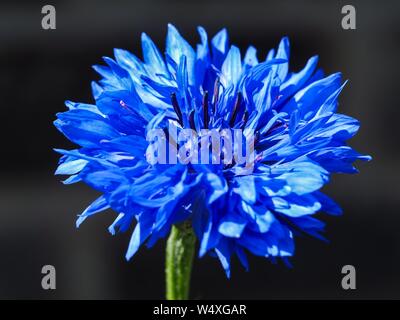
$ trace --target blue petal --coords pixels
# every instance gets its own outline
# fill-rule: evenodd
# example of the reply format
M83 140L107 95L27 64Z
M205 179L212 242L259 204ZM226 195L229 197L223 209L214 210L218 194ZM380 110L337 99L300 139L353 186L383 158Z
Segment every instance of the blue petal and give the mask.
M258 64L258 63L257 54L256 56L257 51L255 47L251 46L247 49L244 59L244 67L252 67Z
M255 186L254 176L244 176L240 177L237 177L235 181L237 182L237 186L233 188L233 192L237 194L242 197L243 200L251 204L254 204L256 200L256 195L257 195L256 191Z
M306 82L310 77L315 70L316 66L318 62L318 56L312 56L308 61L305 67L300 72L292 74L282 85L280 88L281 90L281 94L285 97L289 97L301 88ZM276 104L279 105L286 100L282 99Z
M274 210L278 212L282 213L290 217L298 217L306 215L314 214L321 209L321 205L317 198L310 194L300 196L293 194L285 198L275 197L271 198L272 205Z
M207 195L207 204L210 205L228 191L228 186L225 179L224 178L212 173L207 173L204 177L207 182L207 186L211 191L209 195Z
M290 50L289 38L285 37L281 39L275 58L276 59L278 59L289 60ZM285 63L281 64L276 67L277 72L276 70L278 76L282 83L285 80L288 73L288 62Z
M119 49L115 48L117 49L114 49L114 54L115 58L119 65L120 65L124 68L129 72L131 76L135 76L135 73L145 73L145 69L142 62L134 55L128 51L127 50Z
M218 230L221 234L227 237L234 238L239 238L241 235L247 223L246 219L237 214L228 212L221 220Z
M139 220L137 224L131 237L126 255L126 260L130 260L132 257L137 251L142 243L147 239L150 234L152 230L153 221L153 217L149 215L144 214L140 215Z
M312 194L316 197L321 204L322 205L321 210L332 215L341 215L343 212L339 205L336 203L330 198L321 192L316 192Z
M95 113L85 110L74 109L57 115L58 117L54 124L65 136L75 143L85 147L96 147L103 140L111 140L119 136L119 134L107 121L107 120Z
M299 164L289 172L282 174L279 178L285 180L287 184L290 188L292 192L301 195L309 193L317 190L321 188L328 180L328 172L321 167L313 163L309 162L310 163L304 162Z
M217 220L212 210L206 206L204 199L204 195L200 195L193 199L193 227L196 234L200 241L199 253L199 257L204 256L208 251L216 246L220 239L221 235L218 231L218 227L214 220Z
M104 196L101 196L95 200L92 204L85 209L85 211L80 214L76 222L76 227L79 228L80 224L88 217L95 214L103 211L109 208L111 208L110 207Z
M75 174L79 172L85 167L88 162L87 160L81 159L72 159L64 162L59 165L55 173L57 175L71 175Z
M302 114L302 119L308 120L312 118L318 110L316 106L322 105L330 95L334 93L340 86L341 80L341 73L336 73L320 80L314 82L309 85L295 94L295 95L281 111L286 111L293 108L293 105L296 105L300 110Z
M213 63L216 68L220 68L225 58L228 48L228 34L226 29L225 28L221 30L211 39L212 49L213 59Z
M235 85L238 81L241 75L242 71L241 57L239 48L235 46L231 46L231 47L222 65L221 70L221 82L224 87L227 88L231 85Z
M215 248L215 252L221 263L221 264L225 271L227 278L230 278L230 266L231 250L230 250L228 241L224 239L225 240L220 241L219 245Z
M241 263L244 267L247 272L249 269L249 265L248 260L246 254L242 248L243 247L237 246L236 247L236 253Z
M177 30L172 24L168 24L168 31L167 36L166 51L168 55L172 58L175 63L179 64L182 56L186 56L188 78L189 84L195 84L194 64L195 66L195 52L185 39L181 36Z
M165 62L153 41L144 33L142 33L141 39L142 41L143 57L147 67L151 70L154 75L159 74L166 74L168 73L167 68L165 64Z

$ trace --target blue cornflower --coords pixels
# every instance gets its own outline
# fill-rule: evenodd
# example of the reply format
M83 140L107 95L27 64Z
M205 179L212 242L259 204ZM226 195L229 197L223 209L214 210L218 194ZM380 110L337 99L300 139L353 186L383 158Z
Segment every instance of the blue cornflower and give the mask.
M229 277L231 256L236 255L244 266L248 267L246 252L269 258L293 256L294 252L294 235L304 233L320 238L325 224L313 216L320 211L335 215L342 213L340 207L331 199L319 191L328 182L331 173L357 173L352 164L355 160L370 160L369 156L360 155L345 143L360 127L356 119L336 112L339 95L344 86L340 72L327 76L317 67L318 56L311 57L302 70L296 73L289 72L289 39L284 37L276 50L272 49L265 58L258 60L255 47L248 47L243 59L238 47L228 44L227 30L223 29L209 42L204 28L199 27L200 42L195 49L180 35L174 26L169 25L164 56L146 34L142 34L143 61L127 51L119 49L114 50L115 59L103 58L107 66L93 66L103 79L91 83L95 104L67 102L68 111L58 114L54 124L67 138L80 147L73 150L55 150L63 155L56 174L71 175L64 183L69 184L82 181L102 193L77 219L77 227L88 217L111 207L118 215L108 230L113 234L130 229L136 222L126 255L129 260L144 242L151 246L170 232L172 225L186 221L190 222L199 241L199 255L211 254L218 257ZM243 164L149 164L146 157L149 143L145 138L149 131L158 128L165 129L172 124L179 129L190 128L197 132L203 129L247 129L255 131L254 148L254 167L249 172Z

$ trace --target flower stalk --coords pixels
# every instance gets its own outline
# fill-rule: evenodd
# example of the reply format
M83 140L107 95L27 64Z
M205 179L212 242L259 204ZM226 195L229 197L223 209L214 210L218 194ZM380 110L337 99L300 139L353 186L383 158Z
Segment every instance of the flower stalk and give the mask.
M166 300L186 300L189 298L190 280L196 240L192 227L189 223L184 223L172 227L171 232L167 241L166 254Z

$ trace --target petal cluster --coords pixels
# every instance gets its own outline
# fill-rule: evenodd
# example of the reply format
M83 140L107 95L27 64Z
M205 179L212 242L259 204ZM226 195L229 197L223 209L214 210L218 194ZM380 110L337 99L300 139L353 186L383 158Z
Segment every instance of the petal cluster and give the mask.
M337 112L338 97L344 85L340 72L326 76L317 66L318 56L311 57L300 72L289 72L289 39L283 38L276 50L272 49L264 58L256 54L256 48L249 46L243 57L238 47L229 45L227 31L223 29L209 41L206 31L199 26L200 43L194 48L182 37L174 26L168 25L165 54L161 54L158 48L146 34L142 34L143 55L142 60L126 50L114 49L114 59L104 57L105 65L93 67L103 78L91 84L95 104L66 102L68 111L58 114L54 124L65 136L80 147L73 150L55 150L62 154L56 174L70 175L63 183L69 184L82 181L102 194L77 218L77 227L90 216L111 208L118 214L109 229L112 234L134 228L126 255L129 260L144 242L150 247L159 239L167 236L173 224L190 220L199 242L199 257L208 254L218 257L229 277L231 257L236 256L247 269L247 253L270 258L287 257L294 255L294 238L296 234L305 233L320 238L325 224L313 216L320 211L336 215L342 212L335 202L319 191L329 180L331 173L356 173L353 163L356 159L369 160L369 156L361 155L345 143L359 129L359 122L355 119ZM149 164L146 158L147 143L146 136L150 129L165 128L172 124L179 129L190 128L196 131L206 128L218 130L239 128L253 130L256 134L254 147L255 159L254 168L249 173L242 164L221 165Z

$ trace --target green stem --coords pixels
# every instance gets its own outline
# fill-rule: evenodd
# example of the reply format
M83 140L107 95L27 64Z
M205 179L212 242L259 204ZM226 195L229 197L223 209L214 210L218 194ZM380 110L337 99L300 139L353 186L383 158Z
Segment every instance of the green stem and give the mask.
M166 252L166 296L167 300L187 300L189 295L190 279L196 238L193 232L192 227L188 222L172 227L167 243Z

